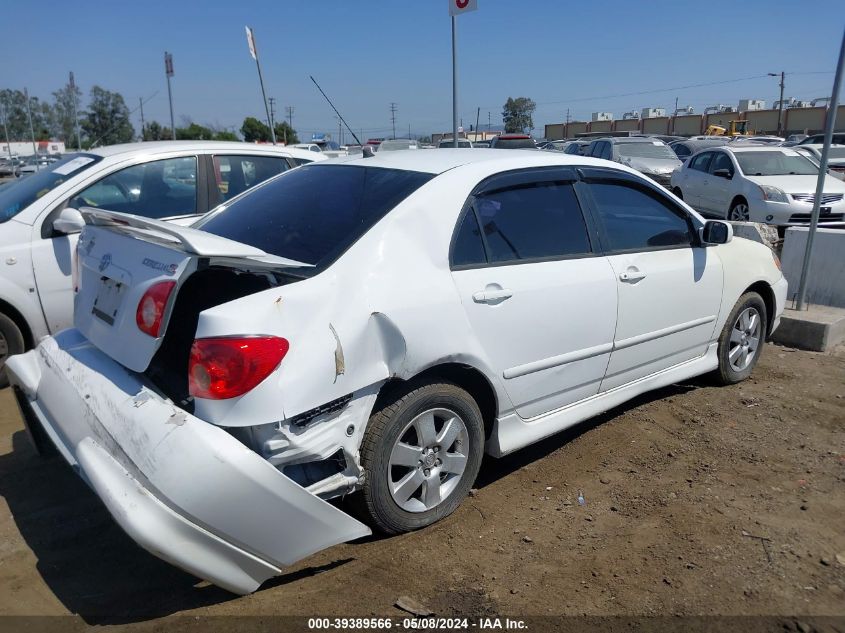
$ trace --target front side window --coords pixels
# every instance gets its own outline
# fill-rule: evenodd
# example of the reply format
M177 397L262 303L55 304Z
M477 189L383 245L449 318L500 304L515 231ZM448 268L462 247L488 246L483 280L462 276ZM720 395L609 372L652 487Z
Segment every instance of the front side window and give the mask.
M208 232L253 246L270 254L321 267L327 266L399 203L432 178L432 174L413 171L345 165L327 165L313 164L290 170L205 217L193 226Z
M690 161L688 168L704 172L707 172L711 160L714 152L704 152L693 157Z
M86 206L133 214L149 218L159 218L195 214L197 210L197 157L191 156L149 162L129 167L113 173L76 194L68 202L68 206L75 208Z
M631 184L615 182L592 182L589 187L607 240L609 250L614 251L654 250L664 248L690 246L692 241L691 230L684 213L657 193Z
M225 155L213 157L215 179L220 196L219 202L224 202L248 189L288 169L289 165L284 158L267 156L236 156Z
M528 184L496 191L476 197L473 206L484 237L488 263L499 263L542 258L567 257L590 254L591 248L586 226L572 184L567 182L542 182Z
M714 173L718 170L723 169L728 171L733 176L734 169L733 164L729 156L724 152L715 152L712 160L710 164L710 173Z

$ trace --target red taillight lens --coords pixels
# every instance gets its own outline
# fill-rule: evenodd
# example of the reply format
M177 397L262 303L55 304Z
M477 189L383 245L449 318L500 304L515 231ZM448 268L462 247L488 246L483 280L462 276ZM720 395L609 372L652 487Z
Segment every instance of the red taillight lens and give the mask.
M153 337L158 337L168 299L176 285L176 281L167 281L154 284L144 293L137 307L136 314L136 324L141 331Z
M213 399L226 399L239 396L251 390L266 378L280 363L289 349L289 343L286 339L277 337L245 337L243 338L216 338L196 339L192 345L189 362L189 393L195 397Z

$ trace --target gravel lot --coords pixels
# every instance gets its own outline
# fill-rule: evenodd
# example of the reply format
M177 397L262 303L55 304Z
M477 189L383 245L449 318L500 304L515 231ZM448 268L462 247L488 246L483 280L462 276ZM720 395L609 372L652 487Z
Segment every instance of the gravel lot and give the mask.
M0 614L79 614L85 624L143 622L141 628L188 628L190 620L161 621L168 615L404 615L393 605L400 596L411 596L441 616L592 614L639 615L759 614L784 616L784 626L797 627L796 618L825 615L845 624L845 348L829 354L814 354L768 345L751 380L729 388L711 387L705 379L657 391L503 460L486 460L475 492L452 517L420 532L341 545L310 557L251 596L236 597L172 568L139 548L116 527L98 500L60 459L39 459L30 448L9 389L0 393ZM587 504L577 503L581 491Z

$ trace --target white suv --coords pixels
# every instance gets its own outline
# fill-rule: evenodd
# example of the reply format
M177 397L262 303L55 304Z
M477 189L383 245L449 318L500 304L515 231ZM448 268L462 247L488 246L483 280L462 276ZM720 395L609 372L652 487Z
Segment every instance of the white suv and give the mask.
M0 280L0 386L5 383L3 368L7 356L32 347L42 337L70 326L72 322L71 256L83 221L76 209L81 206L106 208L151 218L183 219L179 223L189 223L212 208L270 177L307 162L326 159L321 154L286 147L226 142L177 141L137 143L111 146L71 155L0 191L0 253L2 257Z

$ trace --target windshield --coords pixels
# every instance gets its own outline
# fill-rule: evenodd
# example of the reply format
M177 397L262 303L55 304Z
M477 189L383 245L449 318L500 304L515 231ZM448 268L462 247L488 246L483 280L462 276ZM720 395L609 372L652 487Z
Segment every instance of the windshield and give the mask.
M337 165L311 165L290 171L256 188L234 202L195 224L195 228L259 248L268 253L306 263L322 268L330 264L400 202L432 178L432 174L392 169Z
M782 151L761 151L759 152L738 152L734 154L744 175L755 176L796 175L818 175L818 169L812 162L805 157L797 154L789 155Z
M664 159L677 160L676 154L667 146L661 142L616 143L617 150L620 156L625 157Z
M12 187L7 187L0 190L0 223L6 222L18 214L47 193L66 182L80 173L90 168L103 158L93 154L71 154L61 160L44 167L32 175L18 182Z

